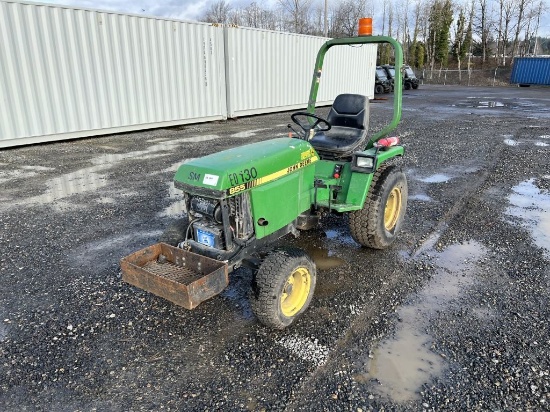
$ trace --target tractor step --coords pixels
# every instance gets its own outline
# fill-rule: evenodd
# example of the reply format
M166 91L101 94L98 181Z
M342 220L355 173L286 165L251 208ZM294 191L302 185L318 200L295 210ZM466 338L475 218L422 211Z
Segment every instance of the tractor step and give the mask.
M202 302L218 294L225 289L229 282L227 264L198 254L177 248L164 243L157 243L121 259L122 279L126 282L170 301L187 309L192 309Z

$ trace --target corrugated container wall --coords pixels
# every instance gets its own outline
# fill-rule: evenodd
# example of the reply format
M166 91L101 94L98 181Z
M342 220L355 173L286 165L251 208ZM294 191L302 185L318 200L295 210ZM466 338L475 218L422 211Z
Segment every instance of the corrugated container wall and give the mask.
M514 84L539 85L550 85L550 57L515 57L514 60L510 83Z
M0 147L55 140L225 118L227 112L225 90L223 28L211 25L46 5L0 0Z
M15 0L0 0L0 147L4 147L205 121L305 107L313 74L316 55L325 38L246 28L229 27L59 6ZM317 103L328 104L340 93L353 92L373 97L376 45L367 45L360 47L334 47L326 54Z
M323 43L328 39L317 37L247 28L227 27L225 36L226 44L226 63L228 91L228 117L234 117L265 112L303 108L307 105L317 52ZM376 56L376 45L366 45L362 47L339 46L331 48L326 55L319 91L318 105L331 103L338 94L347 92L358 93L373 97Z

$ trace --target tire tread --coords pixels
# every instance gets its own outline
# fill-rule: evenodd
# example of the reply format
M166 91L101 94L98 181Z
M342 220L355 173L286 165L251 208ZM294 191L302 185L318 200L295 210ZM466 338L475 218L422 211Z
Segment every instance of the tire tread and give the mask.
M383 216L385 209L381 204L384 191L386 189L388 176L393 173L397 172L401 173L400 167L394 163L388 163L380 166L374 175L371 184L370 189L362 209L351 212L349 216L349 223L352 236L357 242L364 246L376 249L384 249L390 245L379 232L379 223Z
M283 329L288 326L305 310L309 303L314 292L315 280L315 266L305 252L297 248L279 248L267 255L256 274L250 301L253 312L261 323L269 327L276 329ZM310 296L300 311L294 317L282 319L279 315L279 298L277 295L277 291L280 286L281 281L285 282L294 267L296 261L306 258L311 274L312 289L310 291Z

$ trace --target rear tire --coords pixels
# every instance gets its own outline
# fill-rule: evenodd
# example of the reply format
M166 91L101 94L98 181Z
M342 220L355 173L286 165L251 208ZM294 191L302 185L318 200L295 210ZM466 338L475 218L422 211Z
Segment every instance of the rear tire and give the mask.
M159 242L167 243L172 246L176 246L184 240L186 236L186 232L189 225L189 220L187 216L179 219L172 223L168 227L160 237Z
M250 301L252 309L258 320L266 326L276 329L283 329L290 325L299 316L304 312L311 302L314 292L316 281L316 269L314 264L304 251L296 248L282 248L268 254L256 274L252 286Z
M384 249L391 245L395 240L403 222L407 203L408 191L406 177L399 167L394 165L382 166L375 172L370 189L362 209L350 213L349 220L351 235L360 245L376 249Z
M417 88L418 90L419 85L418 84L414 84L413 83L412 88L416 90Z

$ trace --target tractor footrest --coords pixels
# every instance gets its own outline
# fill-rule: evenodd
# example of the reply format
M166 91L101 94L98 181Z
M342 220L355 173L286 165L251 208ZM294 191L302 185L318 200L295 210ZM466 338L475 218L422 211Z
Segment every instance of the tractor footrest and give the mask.
M177 248L164 243L157 243L121 259L122 278L124 281L188 309L192 309L202 302L218 294L225 289L229 282L227 264L198 254Z

